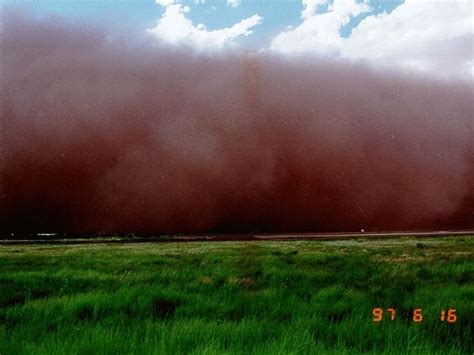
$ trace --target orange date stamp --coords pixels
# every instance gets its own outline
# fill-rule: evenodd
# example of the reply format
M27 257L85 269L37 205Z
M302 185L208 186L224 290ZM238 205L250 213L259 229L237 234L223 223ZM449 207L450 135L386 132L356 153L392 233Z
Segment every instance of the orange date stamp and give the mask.
M385 309L376 307L372 309L373 322L380 322L384 319L388 319L394 321L397 317L397 313L395 308L391 307ZM439 320L443 322L451 323L455 323L457 321L458 317L456 313L456 309L448 309L446 310L442 309L439 313ZM415 308L411 313L411 318L414 322L418 323L424 321L423 309L419 308Z

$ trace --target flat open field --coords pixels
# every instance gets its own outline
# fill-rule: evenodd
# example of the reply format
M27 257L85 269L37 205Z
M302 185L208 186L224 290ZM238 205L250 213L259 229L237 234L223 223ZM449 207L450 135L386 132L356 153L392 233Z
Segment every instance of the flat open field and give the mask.
M240 241L176 243L139 243L41 244L6 244L0 246L0 350L1 354L201 354L312 354L331 353L336 354L368 352L397 354L402 353L424 354L428 353L473 354L474 347L474 236L450 236L446 237L341 240L333 241ZM455 308L456 322L441 321L441 311ZM372 312L373 307L384 308L383 321L374 322ZM419 307L424 320L418 322L413 321L413 313ZM390 319L389 307L396 309L395 320Z

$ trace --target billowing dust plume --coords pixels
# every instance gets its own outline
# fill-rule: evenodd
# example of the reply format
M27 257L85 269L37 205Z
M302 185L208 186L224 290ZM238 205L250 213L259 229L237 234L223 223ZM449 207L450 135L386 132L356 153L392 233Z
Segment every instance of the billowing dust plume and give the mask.
M2 33L0 177L0 232L144 232L160 233L279 231L323 231L465 229L474 227L474 130L472 86L468 83L442 82L423 77L389 74L358 65L312 58L291 59L267 54L248 55L234 51L211 55L198 55L182 48L166 48L148 43L117 38L100 29L54 21L34 20L12 11L5 15Z

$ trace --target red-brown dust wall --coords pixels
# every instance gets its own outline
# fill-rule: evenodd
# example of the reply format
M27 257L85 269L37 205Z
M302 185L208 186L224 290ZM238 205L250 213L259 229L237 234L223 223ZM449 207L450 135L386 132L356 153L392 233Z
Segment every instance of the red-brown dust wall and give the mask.
M474 227L474 128L472 86L466 83L446 82L373 70L361 65L317 59L291 59L264 54L248 55L236 51L198 55L182 48L168 48L110 40L106 30L65 24L58 20L48 23L11 13L5 15L2 37L0 176L0 232L168 232L325 231L466 229Z

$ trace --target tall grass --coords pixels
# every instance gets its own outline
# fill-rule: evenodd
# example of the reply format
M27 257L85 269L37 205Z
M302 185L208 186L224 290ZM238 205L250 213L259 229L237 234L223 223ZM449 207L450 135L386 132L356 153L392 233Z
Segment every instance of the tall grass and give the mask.
M351 354L355 353L418 354L425 353L472 354L474 334L474 240L468 236L424 240L402 239L387 241L302 242L256 242L125 244L1 246L0 254L0 354L6 354L281 354ZM397 319L373 323L372 307L394 307L397 311ZM449 308L457 309L458 321L450 324L440 321L440 310ZM412 319L413 308L423 308L424 321L416 324Z

